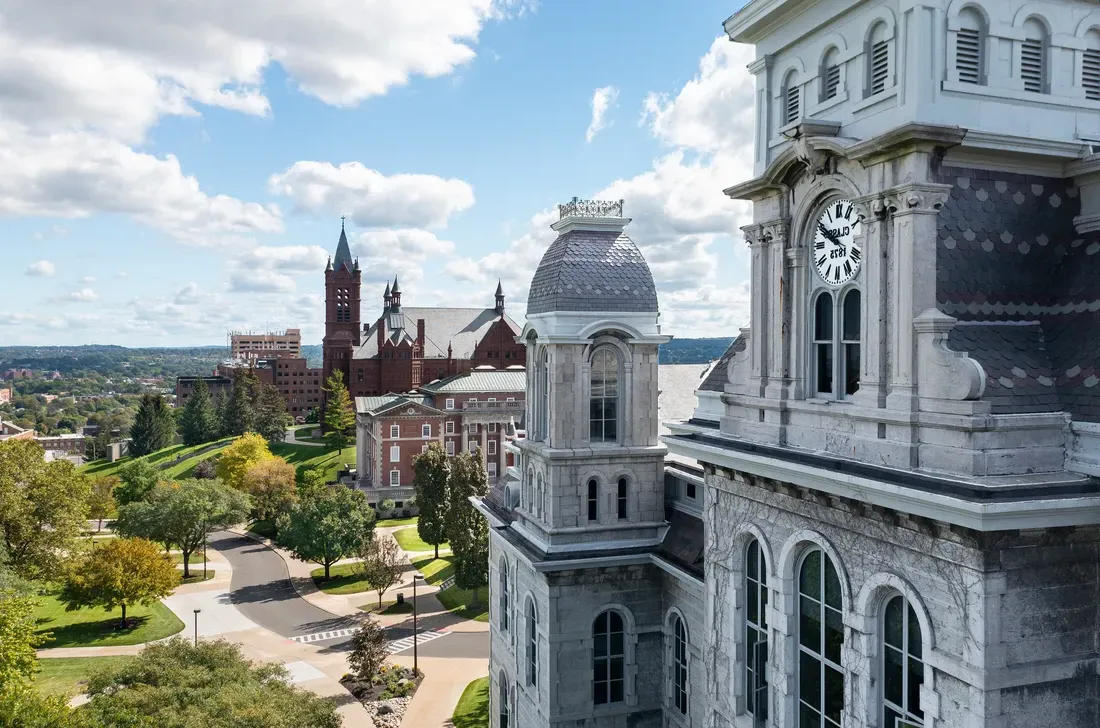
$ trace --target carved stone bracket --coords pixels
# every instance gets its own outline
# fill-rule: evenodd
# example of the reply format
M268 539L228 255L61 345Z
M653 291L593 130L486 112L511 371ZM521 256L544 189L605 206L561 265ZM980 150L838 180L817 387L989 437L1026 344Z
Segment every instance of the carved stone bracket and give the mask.
M881 220L886 218L890 211L887 205L885 197L882 193L877 192L859 197L852 200L854 206L857 214L860 220L876 219Z
M895 187L882 192L882 203L887 213L895 215L916 214L938 214L947 200L952 189L951 185L932 183L914 183Z
M789 224L787 220L773 220L762 225L763 230L762 235L764 242L770 245L775 244L785 246L789 238Z
M749 378L751 374L750 345L751 328L740 328L740 337L744 342L743 348L732 356L727 365L727 377L728 383L725 388L727 393L743 394L748 391Z
M949 400L979 400L984 392L986 381L986 374L981 364L964 353L950 350L947 345L947 336L957 323L957 319L931 307L912 320L917 339L918 355L918 393L921 398Z
M740 228L743 233L746 244L750 247L753 247L767 244L764 238L764 226L759 224L752 224Z

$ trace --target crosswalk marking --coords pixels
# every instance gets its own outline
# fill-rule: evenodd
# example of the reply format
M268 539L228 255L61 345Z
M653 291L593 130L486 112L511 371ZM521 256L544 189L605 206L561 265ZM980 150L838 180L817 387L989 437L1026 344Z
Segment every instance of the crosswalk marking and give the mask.
M395 654L413 648L413 637L409 636L391 642L388 646L388 650L390 654ZM422 643L427 642L444 636L449 633L445 631L437 631L427 630L418 634L417 642Z
M324 641L346 637L352 635L356 630L352 628L341 629L296 636L291 638L291 642L306 643Z

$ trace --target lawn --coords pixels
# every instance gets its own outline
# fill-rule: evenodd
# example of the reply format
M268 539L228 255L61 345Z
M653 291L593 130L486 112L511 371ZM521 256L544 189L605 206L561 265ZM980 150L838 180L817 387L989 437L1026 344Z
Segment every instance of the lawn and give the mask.
M394 531L394 536L399 546L407 552L432 552L435 548L421 539L415 527L408 527ZM440 551L450 551L449 543L446 542L439 545Z
M452 715L453 728L489 728L489 702L490 680L487 676L473 681L465 689Z
M413 609L411 600L406 599L402 604L398 605L395 600L384 600L380 609L377 600L369 602L358 607L362 611L369 613L391 615L412 613Z
M338 470L346 464L355 465L355 445L349 446L340 451L307 445L297 445L285 443L271 443L270 448L271 452L295 466L299 481L306 470L317 467L324 470L326 482L334 482Z
M248 531L260 537L274 540L276 532L274 522L270 520L259 520L254 522L248 527Z
M330 594L350 594L368 591L369 587L356 570L354 564L347 563L331 566L330 571L330 578L327 582L324 578L324 568L315 569L310 573L315 585L324 592Z
M480 590L478 595L480 604L471 607L474 594L473 590L465 590L455 586L437 592L436 595L443 607L462 618L485 622L489 621L489 591L486 587Z
M434 585L438 584L453 575L454 571L453 556L447 555L435 560L431 555L412 560L412 565L425 577L425 581L429 584Z
M127 656L105 656L103 657L77 658L57 658L43 659L39 661L40 672L35 676L35 685L42 692L48 695L56 695L71 697L82 693L87 679L91 673L100 669L117 667L134 658Z
M174 479L191 476L194 468L199 462L214 456L235 438L230 437L214 442L194 446L176 445L149 454L143 458L156 466L172 462L172 464L161 471L163 478ZM117 475L118 469L132 461L131 457L124 457L112 463L103 460L95 461L84 466L82 472L95 477L103 477ZM195 457L196 452L217 443L217 448ZM175 462L178 456L180 461Z
M189 584L196 583L213 579L216 574L216 570L207 568L206 575L204 579L202 567L196 569L192 568L191 572L191 576L185 579L181 579L181 584Z
M38 597L39 605L35 612L39 633L52 632L52 637L41 648L65 647L134 645L170 636L183 630L184 624L160 601L151 607L136 605L127 609L128 628L120 629L121 609L108 611L98 608L67 611L53 593Z
M416 525L418 521L418 517L416 516L406 518L392 518L377 520L376 522L376 526L383 527L392 527Z

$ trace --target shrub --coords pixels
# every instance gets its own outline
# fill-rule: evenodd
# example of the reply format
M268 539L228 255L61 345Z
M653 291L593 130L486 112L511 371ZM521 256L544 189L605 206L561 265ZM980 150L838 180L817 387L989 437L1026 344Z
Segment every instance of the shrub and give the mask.
M216 466L212 459L207 459L199 462L194 469L193 474L196 479L214 479L216 476Z
M394 500L387 498L382 501L379 506L380 510L385 513L388 513L394 510L395 506Z

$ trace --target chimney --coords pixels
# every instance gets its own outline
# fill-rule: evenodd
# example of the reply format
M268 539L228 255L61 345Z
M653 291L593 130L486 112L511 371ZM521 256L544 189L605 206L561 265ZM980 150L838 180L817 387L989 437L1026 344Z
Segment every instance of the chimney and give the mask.
M379 318L377 333L377 343L378 353L381 354L381 351L384 345L386 333L385 332L386 328L385 317Z
M422 318L418 318L417 323L417 343L422 353L424 349L425 335L425 320Z

